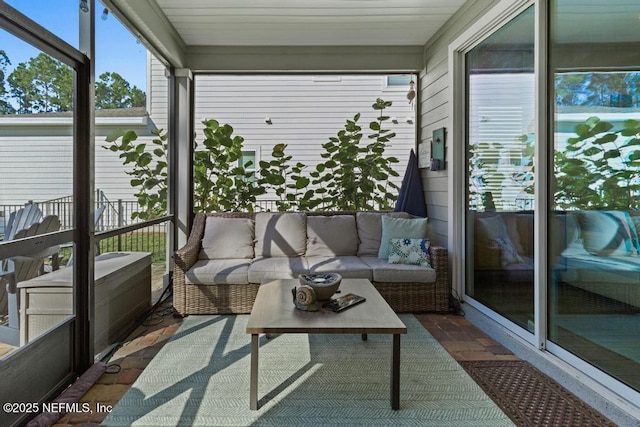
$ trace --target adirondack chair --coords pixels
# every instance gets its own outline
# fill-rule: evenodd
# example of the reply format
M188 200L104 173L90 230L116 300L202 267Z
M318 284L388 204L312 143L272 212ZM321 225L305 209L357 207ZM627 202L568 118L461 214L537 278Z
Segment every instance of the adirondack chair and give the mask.
M8 326L0 326L0 341L17 346L19 345L18 303L17 283L34 278L44 272L44 263L45 259L57 253L60 246L52 246L44 249L39 253L28 256L16 256L2 262L3 269L0 273L0 313L8 313ZM25 238L60 230L60 222L57 216L51 215L43 218L41 222L33 224L29 227L15 233L14 239Z
M27 203L24 207L11 213L5 227L3 241L12 240L15 238L15 234L21 230L29 228L33 224L41 220L42 216L42 213L38 206L32 203Z

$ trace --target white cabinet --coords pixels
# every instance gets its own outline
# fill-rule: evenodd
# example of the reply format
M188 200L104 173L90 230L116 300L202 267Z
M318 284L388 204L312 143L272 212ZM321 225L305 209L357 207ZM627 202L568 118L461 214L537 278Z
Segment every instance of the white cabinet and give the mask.
M146 252L116 252L102 254L95 258L95 353L99 353L112 343L124 338L121 333L151 306L151 254ZM73 268L64 268L18 284L20 291L20 344L23 345L49 330L58 323L70 317L73 312L72 287Z

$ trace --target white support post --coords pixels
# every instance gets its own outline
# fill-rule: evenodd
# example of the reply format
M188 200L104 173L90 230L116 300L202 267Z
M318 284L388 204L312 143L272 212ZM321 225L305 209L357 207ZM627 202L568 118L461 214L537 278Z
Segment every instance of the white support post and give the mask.
M191 227L193 208L193 199L192 192L193 184L192 169L193 125L192 112L193 76L190 69L178 69L174 71L173 98L175 105L172 124L174 128L174 148L172 152L175 157L170 161L174 164L172 170L174 174L173 181L173 212L175 216L175 237L177 248L185 246Z

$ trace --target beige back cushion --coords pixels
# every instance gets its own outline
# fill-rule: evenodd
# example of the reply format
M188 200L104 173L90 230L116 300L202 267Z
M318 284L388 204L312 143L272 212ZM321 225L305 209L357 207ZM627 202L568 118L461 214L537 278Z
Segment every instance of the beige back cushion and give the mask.
M227 218L208 216L206 220L199 259L250 259L254 257L254 220L245 218Z
M403 212L378 213L374 212L358 212L356 216L357 230L360 243L359 244L357 254L359 256L378 256L382 232L382 216L386 215L397 218L409 218L412 216L407 213Z
M300 256L305 254L307 240L306 229L306 214L302 213L257 213L255 219L255 228L256 240L255 251L256 257L287 257Z
M307 245L306 256L355 256L357 252L359 242L357 233L355 217L352 215L335 215L333 216L309 216L307 219Z

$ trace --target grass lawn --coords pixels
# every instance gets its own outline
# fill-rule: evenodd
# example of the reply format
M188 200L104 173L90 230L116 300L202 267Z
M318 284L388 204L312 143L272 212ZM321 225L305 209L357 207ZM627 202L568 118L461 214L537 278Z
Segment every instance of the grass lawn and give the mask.
M150 232L143 229L110 238L100 241L100 253L121 251L132 252L152 252L152 265L164 265L166 260L166 233L162 232Z
M164 266L166 261L166 232L152 232L146 229L142 229L131 232L99 241L100 253L115 252L121 251L128 252L152 252L152 265L159 266ZM71 247L61 248L59 254L60 264L64 265L68 262L73 250Z

